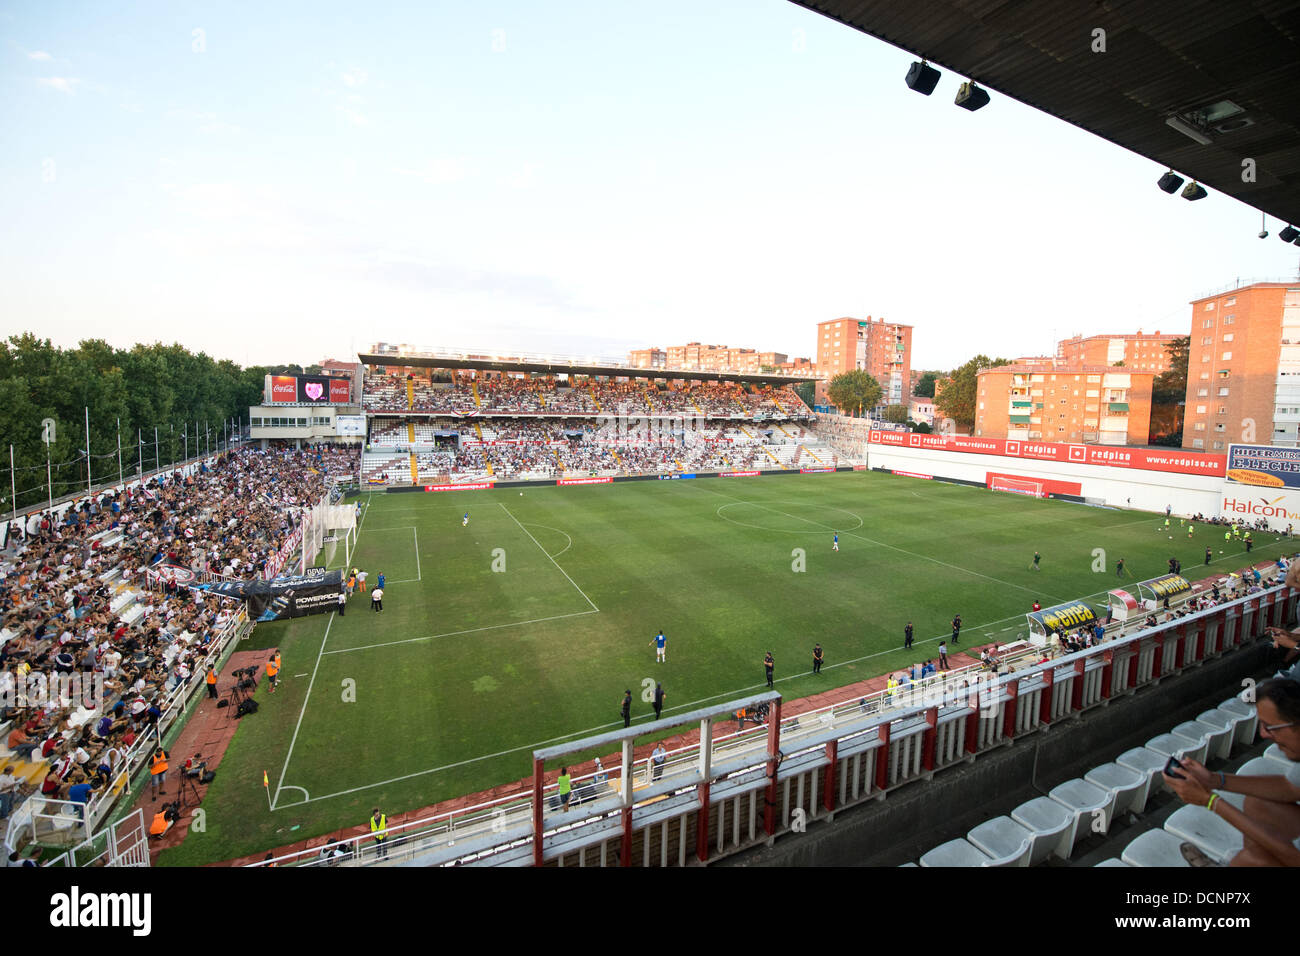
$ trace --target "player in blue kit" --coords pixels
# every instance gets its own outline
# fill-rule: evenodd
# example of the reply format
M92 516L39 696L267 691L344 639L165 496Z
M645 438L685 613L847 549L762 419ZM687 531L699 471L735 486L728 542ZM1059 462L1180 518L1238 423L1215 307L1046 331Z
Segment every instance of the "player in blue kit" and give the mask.
M661 630L650 643L656 646L656 662L666 662L666 637Z
M468 513L465 513L462 522L462 526L464 527L468 525L469 517Z

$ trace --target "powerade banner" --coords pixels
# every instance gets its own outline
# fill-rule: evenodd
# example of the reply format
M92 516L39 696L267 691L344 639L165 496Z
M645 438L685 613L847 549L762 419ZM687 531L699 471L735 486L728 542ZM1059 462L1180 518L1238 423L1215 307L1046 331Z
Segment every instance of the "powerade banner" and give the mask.
M305 575L284 575L271 580L229 581L200 585L197 589L224 596L245 599L250 617L255 621L264 622L329 612L337 609L342 580L342 571L338 569L311 568Z
M1229 446L1226 480L1231 483L1279 488L1300 488L1300 449L1268 446L1233 444Z
M868 435L869 443L887 446L898 446L973 454L995 455L1034 460L1063 462L1220 477L1225 473L1226 456L1173 449L1159 451L1121 446L1080 445L1010 439L995 439L871 430Z
M1047 633L1076 627L1096 621L1096 616L1091 607L1085 603L1078 601L1043 609L1028 615L1031 620L1038 622Z

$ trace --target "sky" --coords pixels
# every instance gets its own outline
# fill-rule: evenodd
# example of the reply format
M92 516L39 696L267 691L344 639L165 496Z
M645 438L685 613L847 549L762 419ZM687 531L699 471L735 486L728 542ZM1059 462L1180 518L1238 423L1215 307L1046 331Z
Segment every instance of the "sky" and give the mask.
M1194 204L1156 189L1159 165L998 94L976 114L951 103L961 78L946 71L928 99L904 86L911 55L784 0L662 0L656 4L442 0L430 3L18 3L0 9L0 336L31 331L66 348L93 337L121 347L162 340L251 366L348 358L375 342L616 357L630 349L698 341L815 357L816 323L846 315L914 325L912 367L948 370L978 353L1010 357L1053 352L1055 341L1076 333L1188 332L1193 298L1255 278L1296 277L1300 250L1258 235L1261 213L1216 192Z

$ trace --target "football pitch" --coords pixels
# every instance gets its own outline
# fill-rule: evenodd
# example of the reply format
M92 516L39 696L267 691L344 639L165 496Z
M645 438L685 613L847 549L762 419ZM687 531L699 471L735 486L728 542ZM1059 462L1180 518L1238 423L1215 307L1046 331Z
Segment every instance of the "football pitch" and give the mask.
M663 682L668 716L762 689L764 652L774 653L776 687L788 699L808 696L934 657L955 613L963 618L961 648L1025 635L1025 615L1035 600L1046 606L1082 598L1101 609L1122 557L1128 584L1163 574L1174 556L1192 579L1245 566L1245 547L1211 526L1163 528L1164 515L1104 509L869 472L666 481L436 493L366 494L353 565L387 579L382 612L371 611L369 594L354 594L343 617L330 613L259 626L238 650L280 648L283 661L279 692L258 691L260 711L243 720L204 802L206 828L161 857L163 866L219 861L364 823L375 805L393 815L528 777L534 748L618 728L623 691L632 689L634 725L654 718L641 695L645 680ZM1258 531L1251 562L1285 553L1289 542ZM658 664L651 642L661 628L667 637L666 663ZM810 673L815 642L826 651L821 675ZM916 645L903 651L903 627L912 621ZM1042 553L1041 571L1031 569L1034 550Z

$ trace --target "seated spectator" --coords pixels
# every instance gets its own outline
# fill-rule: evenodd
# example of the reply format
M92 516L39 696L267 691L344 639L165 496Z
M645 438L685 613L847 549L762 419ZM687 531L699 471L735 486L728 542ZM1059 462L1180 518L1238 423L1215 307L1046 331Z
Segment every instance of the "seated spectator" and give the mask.
M1186 804L1206 807L1242 833L1244 847L1232 860L1229 866L1300 866L1300 683L1290 680L1271 679L1256 686L1256 705L1261 737L1273 740L1291 764L1284 774L1261 776L1215 773L1191 758L1182 758L1181 778L1164 774L1164 780ZM1193 844L1183 843L1182 854L1194 867L1215 865ZM1246 795L1241 810L1220 797L1216 791Z

